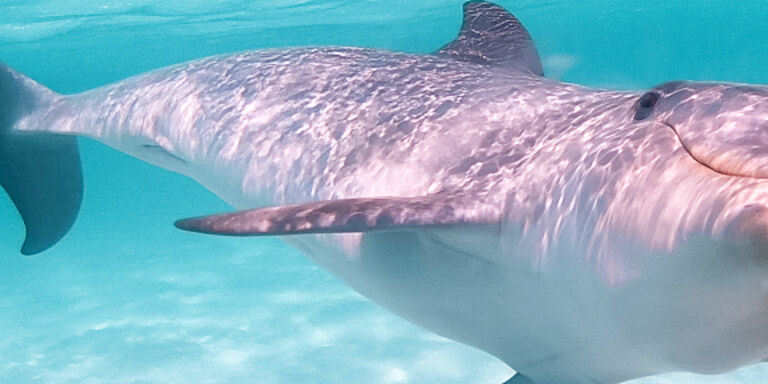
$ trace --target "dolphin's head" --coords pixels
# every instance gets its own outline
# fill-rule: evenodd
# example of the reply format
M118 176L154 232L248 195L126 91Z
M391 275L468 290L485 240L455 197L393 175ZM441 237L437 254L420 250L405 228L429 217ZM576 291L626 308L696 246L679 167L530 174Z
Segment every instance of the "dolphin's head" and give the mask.
M698 231L725 240L726 258L736 254L735 248L742 247L761 268L768 268L768 86L721 83L705 83L676 81L661 84L638 96L633 105L633 118L636 123L663 129L669 128L679 142L681 150L674 155L666 154L669 161L660 169L670 182L661 188L661 175L657 175L650 187L664 190L659 200L672 219L669 233L694 233ZM768 269L765 273L766 300L768 298ZM657 227L657 222L650 221L643 224L651 228Z
M647 279L645 286L633 281L639 288L628 302L634 307L625 309L635 335L660 335L653 346L661 346L673 369L704 373L724 372L765 358L768 354L768 185L768 86L683 82L669 82L650 89L632 100L631 118L636 129L659 139L637 151L652 166L634 169L632 176L626 179L627 191L617 202L611 216L621 230L614 249L616 255L633 255L620 260L628 265L638 262L638 280ZM641 265L642 255L628 253L627 239L638 239L639 248L664 249L663 256L650 258Z
M635 120L653 120L667 125L674 131L687 151L695 160L717 172L728 175L759 178L768 178L768 87L749 85L682 82L669 82L656 87L642 95L635 103Z

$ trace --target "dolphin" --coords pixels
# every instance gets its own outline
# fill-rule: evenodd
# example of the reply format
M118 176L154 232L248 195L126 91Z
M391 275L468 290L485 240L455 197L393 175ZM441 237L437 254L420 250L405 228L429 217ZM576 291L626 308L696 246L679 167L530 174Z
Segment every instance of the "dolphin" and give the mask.
M59 95L6 66L0 68L0 181L19 211L26 226L23 254L36 254L54 245L74 225L84 188L75 136L89 137L148 162L195 179L240 211L180 220L175 226L188 231L237 236L281 236L360 293L400 316L438 334L491 353L519 372L508 384L609 384L670 371L709 373L726 372L768 358L768 140L768 86L673 81L641 92L591 89L546 78L531 37L519 20L502 8L486 1L466 2L463 25L456 39L432 54L420 55L351 47L315 47L253 51L206 58L158 70L83 93Z

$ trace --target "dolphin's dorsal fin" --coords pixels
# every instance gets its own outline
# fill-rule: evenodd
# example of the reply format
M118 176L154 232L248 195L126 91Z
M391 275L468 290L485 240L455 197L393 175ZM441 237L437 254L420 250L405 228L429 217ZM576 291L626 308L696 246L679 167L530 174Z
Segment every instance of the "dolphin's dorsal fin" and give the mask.
M528 71L539 76L543 76L542 66L535 46L528 32L519 20L502 7L492 3L481 1L471 1L464 4L463 25L456 39L439 50L436 54L463 61Z
M344 199L313 202L301 204L262 208L181 220L174 223L178 228L189 231L221 235L252 236L288 235L299 234L367 232L385 230L404 230L429 227L442 227L469 224L490 224L499 222L501 215L495 210L462 196L457 197L434 195L418 197L406 198L393 197Z

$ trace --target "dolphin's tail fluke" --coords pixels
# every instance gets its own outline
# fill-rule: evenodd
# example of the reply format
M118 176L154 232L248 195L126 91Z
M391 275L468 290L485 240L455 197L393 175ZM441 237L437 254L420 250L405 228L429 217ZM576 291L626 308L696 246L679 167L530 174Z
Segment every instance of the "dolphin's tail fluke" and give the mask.
M26 255L42 252L58 242L69 230L77 217L82 199L83 183L77 143L75 136L63 136L40 132L19 132L19 125L34 119L26 119L51 107L60 96L43 86L0 63L0 184L6 191L20 213L26 228L26 237L20 252ZM33 131L45 131L46 127L38 127Z

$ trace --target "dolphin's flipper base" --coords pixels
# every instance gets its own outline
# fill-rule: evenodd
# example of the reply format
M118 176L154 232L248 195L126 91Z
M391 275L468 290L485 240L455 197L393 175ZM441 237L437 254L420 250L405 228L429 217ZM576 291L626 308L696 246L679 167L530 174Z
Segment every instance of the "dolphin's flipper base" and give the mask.
M535 383L525 376L519 373L517 373L511 378L503 384L535 384Z
M295 234L363 232L386 230L402 230L411 228L440 227L468 224L486 224L499 222L500 216L496 210L463 196L431 195L411 198L363 198L334 200L265 208L180 220L175 223L178 228L189 231L221 235L248 236L290 235Z

